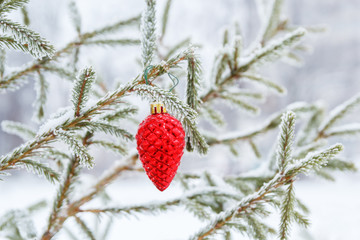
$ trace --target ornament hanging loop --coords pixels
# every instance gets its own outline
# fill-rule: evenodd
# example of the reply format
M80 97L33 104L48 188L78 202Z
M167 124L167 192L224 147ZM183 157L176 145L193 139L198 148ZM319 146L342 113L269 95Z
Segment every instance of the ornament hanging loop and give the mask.
M175 76L169 72L168 71L168 75L171 80L172 81L174 85L169 89L169 93L170 92L179 84L179 79ZM155 67L151 65L150 65L146 67L144 71L144 77L145 83L146 85L150 85L150 83L148 79L148 75L150 71Z
M151 65L150 65L146 67L144 71L144 77L146 85L150 85L149 81L148 80L148 75L149 71L154 67Z
M173 92L172 91L179 83L179 79L175 76L169 72L168 75L169 77L172 81L174 85L169 89L169 92Z

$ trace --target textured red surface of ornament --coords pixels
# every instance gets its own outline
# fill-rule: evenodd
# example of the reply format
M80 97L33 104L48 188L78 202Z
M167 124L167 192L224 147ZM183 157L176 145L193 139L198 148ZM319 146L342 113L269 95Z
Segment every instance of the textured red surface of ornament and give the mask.
M179 166L185 144L185 133L179 120L167 113L159 113L150 115L140 124L138 132L136 136L137 142L137 147L142 164L149 178L160 191L164 191L169 186L175 175Z

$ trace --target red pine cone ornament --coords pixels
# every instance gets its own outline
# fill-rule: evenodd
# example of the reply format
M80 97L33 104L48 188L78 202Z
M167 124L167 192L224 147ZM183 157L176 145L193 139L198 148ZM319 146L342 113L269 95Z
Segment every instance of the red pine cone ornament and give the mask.
M175 175L179 166L185 144L185 133L179 120L167 113L162 103L151 103L151 114L140 125L136 136L137 144L137 149L139 153L140 159L149 178L160 191L164 191L169 186Z

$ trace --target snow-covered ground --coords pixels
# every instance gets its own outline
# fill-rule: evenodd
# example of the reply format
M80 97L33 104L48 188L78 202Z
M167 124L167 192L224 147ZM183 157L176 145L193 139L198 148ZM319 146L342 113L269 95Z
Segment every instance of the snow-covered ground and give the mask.
M352 173L350 174L337 174L338 181L331 182L320 179L315 179L310 177L302 179L295 184L297 196L310 208L311 227L306 230L294 226L292 239L325 240L360 240L360 231L359 227L360 219L360 173ZM123 215L114 218L109 240L123 239L130 240L184 240L199 229L204 224L182 208L176 208L157 215L137 214L136 217ZM16 178L9 178L4 182L0 182L0 216L8 209L20 209L45 199L51 202L55 193L52 185L32 175L25 174ZM162 201L181 196L182 192L177 184L173 184L164 192L159 192L145 176L136 174L136 176L128 176L121 178L109 187L109 192L117 206L124 206L151 202ZM38 232L43 232L49 212L45 208L36 215L36 225ZM276 215L269 217L268 222L276 228L279 220ZM95 225L96 218L84 215L90 227ZM57 238L63 240L70 239L63 230ZM108 217L104 216L99 219L104 224ZM65 226L71 230L72 219ZM81 235L76 228L73 232ZM247 239L239 235L239 239ZM102 233L102 228L98 233Z

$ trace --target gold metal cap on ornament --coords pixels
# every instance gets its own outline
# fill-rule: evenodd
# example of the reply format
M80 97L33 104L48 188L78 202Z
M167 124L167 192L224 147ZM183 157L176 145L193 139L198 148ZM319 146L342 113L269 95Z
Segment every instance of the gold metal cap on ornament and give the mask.
M167 113L166 108L165 108L163 103L159 102L154 102L152 103L151 104L151 111L150 109L151 114L163 113Z

